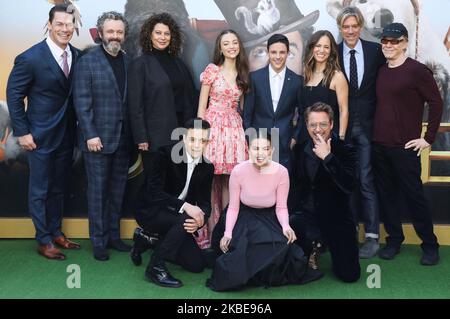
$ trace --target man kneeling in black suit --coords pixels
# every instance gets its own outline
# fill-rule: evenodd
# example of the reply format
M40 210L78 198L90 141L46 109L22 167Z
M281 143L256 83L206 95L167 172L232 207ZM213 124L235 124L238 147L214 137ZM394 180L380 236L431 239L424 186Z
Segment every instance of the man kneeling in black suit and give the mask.
M199 118L188 120L185 126L187 130L183 135L183 141L172 146L161 147L153 159L152 163L144 163L146 179L145 194L145 208L136 212L136 221L144 229L135 231L135 242L132 252L132 259L135 264L140 264L140 254L155 242L154 251L145 273L146 278L158 285L165 287L182 287L182 281L172 277L165 265L165 261L173 262L192 272L202 272L206 265L206 260L194 237L198 229L204 226L211 212L211 188L214 171L214 166L205 160L203 153L209 140L209 123ZM159 240L153 239L152 233L159 233Z

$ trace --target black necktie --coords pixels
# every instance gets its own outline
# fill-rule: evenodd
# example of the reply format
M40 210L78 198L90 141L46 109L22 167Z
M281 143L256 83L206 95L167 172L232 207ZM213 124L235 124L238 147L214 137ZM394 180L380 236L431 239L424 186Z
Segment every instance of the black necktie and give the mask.
M350 87L355 93L358 89L358 82L357 65L355 55L356 51L353 49L351 50L350 51Z

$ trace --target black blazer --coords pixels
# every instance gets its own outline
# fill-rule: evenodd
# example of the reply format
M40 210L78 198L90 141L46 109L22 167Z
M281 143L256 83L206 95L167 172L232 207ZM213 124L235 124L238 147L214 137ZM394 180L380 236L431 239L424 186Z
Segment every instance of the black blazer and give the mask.
M151 54L144 54L131 62L128 71L128 105L130 117L131 130L136 144L147 142L150 143L150 150L155 151L160 147L172 144L171 133L178 125L172 86L170 79L156 58ZM189 71L180 58L174 58L180 72L180 77L183 77L185 84L184 98L182 102L183 106L183 119L187 120L194 117L194 110L196 106L194 86Z
M351 132L356 109L359 109L360 123L365 134L371 139L373 128L373 122L376 105L376 80L379 68L387 62L381 50L381 44L360 39L362 44L364 57L364 75L359 89L355 96L353 92L349 91L349 126L348 124L347 135ZM349 82L349 75L346 74L343 59L343 44L342 42L338 45L339 61L341 68L347 79Z
M199 163L194 170L190 182L185 201L178 199L185 186L187 173L187 159L184 153L182 163L175 163L171 158L172 149L179 150L180 144L178 143L173 146L168 146L162 147L158 150L157 159L150 163L144 163L146 177L145 198L145 206L151 216L163 210L178 213L182 205L186 202L200 207L205 214L205 222L211 213L211 188L214 171L214 166L202 157ZM183 146L182 151L186 151ZM146 157L144 155L144 162Z
M307 164L312 161L308 161L307 156L317 160L316 156L312 150L312 143L311 139L295 145L294 150L295 165L292 183L293 211L304 211L313 204L314 213L320 218L323 218L327 224L353 223L353 218L349 206L349 197L355 186L355 178L356 152L353 146L342 141L333 134L331 145L331 154L326 157L323 161L318 158L319 165L315 167Z

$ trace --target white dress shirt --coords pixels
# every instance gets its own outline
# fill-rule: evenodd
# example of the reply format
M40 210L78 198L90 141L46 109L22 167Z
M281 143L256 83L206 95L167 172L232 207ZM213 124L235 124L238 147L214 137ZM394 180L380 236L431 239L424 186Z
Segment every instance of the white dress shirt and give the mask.
M362 44L360 40L359 39L354 49L356 51L355 53L355 57L357 65L358 83L358 89L361 85L364 73L364 56ZM347 76L348 79L350 79L350 56L351 58L350 50L353 50L352 49L348 47L344 40L343 45L343 59L345 72Z
M283 69L283 70L278 73L275 72L270 64L269 65L269 73L270 87L273 106L274 112L276 111L281 94L285 77L286 71L286 65Z
M54 41L49 37L47 37L46 42L53 56L58 64L61 68L63 71L63 58L62 56L64 51L68 52L67 53L67 60L69 68L69 73L72 65L72 54L69 45L67 45L65 50L62 49L54 43Z
M186 197L188 192L190 181L194 170L196 166L199 162L200 158L194 159L192 158L190 154L186 151L187 159L187 173L186 182L184 188L181 193L178 197L178 199L183 200L185 200ZM179 212L180 214L184 212L184 208L185 204L184 203Z

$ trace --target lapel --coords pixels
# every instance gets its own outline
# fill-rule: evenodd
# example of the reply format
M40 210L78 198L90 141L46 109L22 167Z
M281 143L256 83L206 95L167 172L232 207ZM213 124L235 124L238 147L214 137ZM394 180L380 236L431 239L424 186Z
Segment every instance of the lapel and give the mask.
M345 69L343 56L344 52L343 42L342 42L338 45L338 49L339 63L341 67L341 69L344 74L346 78L348 83L349 83L349 79Z
M109 80L113 85L115 91L118 96L121 97L122 95L120 92L113 70L104 53L101 45L100 45L95 49L95 53L97 58L99 68L105 71L105 78Z
M370 52L370 51L365 41L361 39L360 39L362 46L363 50L364 62L364 73L362 81L360 86L360 90L362 89L365 84L366 80L367 82L367 77L369 73L369 69L368 71L369 65L369 61L371 61Z
M282 90L278 104L277 108L275 113L279 113L286 99L289 94L291 87L292 80L291 75L288 68L286 66L285 78L283 84Z
M317 172L319 168L320 164L320 162L317 157L312 150L312 142L309 138L309 140L306 144L305 149L305 159L304 157L305 165L305 172L306 174L312 183L315 180Z
M265 98L266 98L266 103L264 103L265 106L269 108L270 112L274 115L273 105L272 100L270 85L269 65L268 65L264 68L262 84Z
M58 63L53 56L53 55L45 40L44 39L41 43L42 52L43 58L43 63L46 63L50 68L53 73L64 88L67 88L69 83L68 80L64 74L64 73Z
M183 148L183 161L182 159L181 163L177 164L177 170L178 168L177 174L180 180L179 183L180 188L180 192L182 191L185 185L187 176L187 161L188 161L186 153L187 152L185 148ZM192 181L192 176L191 179Z
M74 72L75 66L78 59L78 50L71 45L69 44L70 49L72 54L72 59L70 71L69 76L69 81L70 83Z

